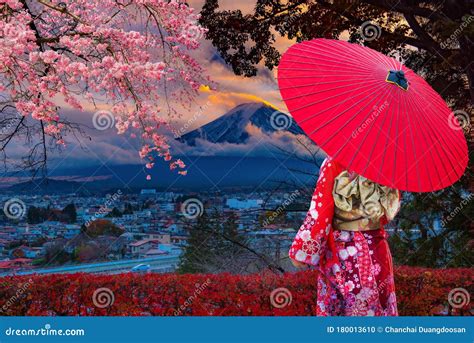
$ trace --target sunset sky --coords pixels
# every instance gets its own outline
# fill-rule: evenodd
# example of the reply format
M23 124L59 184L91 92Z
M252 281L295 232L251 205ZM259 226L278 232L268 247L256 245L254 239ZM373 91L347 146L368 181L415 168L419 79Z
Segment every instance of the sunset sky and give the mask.
M190 131L218 118L239 104L251 102L263 102L285 111L286 107L281 100L276 81L276 69L272 71L262 65L257 76L249 78L235 75L232 70L220 57L211 43L203 38L199 49L192 52L193 57L197 59L206 70L211 79L216 83L217 90L211 92L203 86L199 96L196 100L196 106L189 111L183 111L183 117L178 121L172 121L172 127L176 129L186 127L186 131ZM142 163L137 153L135 142L125 135L117 136L113 129L102 131L93 130L87 133L92 136L93 141L81 140L84 150L71 138L65 152L71 157L65 159L61 153L61 166L76 166L79 160L81 164L95 164L97 159L119 164L126 163ZM222 7L222 9L240 9L245 13L253 8L255 1L251 0L240 0L236 1L222 1L232 7ZM90 126L94 110L90 105L90 111L81 113L70 111L69 115L72 120ZM293 43L287 39L276 35L276 46L282 53ZM204 0L191 0L190 4L199 12ZM114 152L111 156L110 151Z
M190 111L184 112L182 118L171 123L173 128L182 129L185 125L186 131L190 131L218 118L239 104L253 102L263 102L285 112L286 108L280 97L276 81L276 69L272 71L262 65L259 69L258 76L249 78L234 75L233 71L220 57L211 43L203 38L199 49L192 52L192 56L197 59L206 70L211 79L216 83L216 90L211 91L203 87L194 107ZM86 137L81 137L77 139L70 135L66 139L67 147L59 153L49 154L49 170L60 168L75 168L83 166L103 164L140 164L144 162L139 158L137 151L139 144L127 135L117 135L114 128L103 131L99 131L92 128L92 118L97 109L89 104L83 104L86 111L81 112L63 107L62 112L68 120L82 124L90 128L86 130ZM239 9L244 12L251 11L255 4L255 0L238 0L236 1L222 1L223 5L220 9ZM28 147L21 143L15 146L9 153L12 158L20 158L28 152ZM293 43L289 40L276 35L276 46L282 53ZM199 12L205 0L190 0L189 3ZM64 104L60 99L59 104Z
M197 126L212 120L226 112L239 104L247 102L267 102L280 109L285 110L285 105L281 100L276 81L276 69L270 70L261 64L257 76L249 78L234 75L232 70L218 55L215 49L209 41L203 39L201 47L195 56L206 68L212 79L216 82L218 87L217 91L204 94L200 100L202 104L208 104L208 113L196 122ZM239 0L235 1L221 1L221 10L232 10L239 9L244 13L252 11L255 4L255 0ZM275 34L276 41L274 46L282 53L294 42ZM188 2L199 12L204 0L192 0Z

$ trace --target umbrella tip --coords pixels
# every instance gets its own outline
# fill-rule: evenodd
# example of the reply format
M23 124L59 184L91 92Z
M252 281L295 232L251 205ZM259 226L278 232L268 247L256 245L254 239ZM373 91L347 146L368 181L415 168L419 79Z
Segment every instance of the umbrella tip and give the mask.
M396 85L406 91L408 90L408 81L405 76L405 74L403 70L389 70L385 81Z

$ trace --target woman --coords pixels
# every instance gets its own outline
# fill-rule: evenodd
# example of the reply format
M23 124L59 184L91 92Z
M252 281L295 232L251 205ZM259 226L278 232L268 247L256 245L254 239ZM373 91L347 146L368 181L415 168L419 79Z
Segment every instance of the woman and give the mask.
M324 316L398 316L396 302L392 262L383 226L395 216L400 206L400 193L396 190L375 183L359 175L349 172L331 158L327 158L321 166L320 173L309 211L289 251L289 255L294 265L298 267L309 265L317 267L320 272L318 276L317 315Z

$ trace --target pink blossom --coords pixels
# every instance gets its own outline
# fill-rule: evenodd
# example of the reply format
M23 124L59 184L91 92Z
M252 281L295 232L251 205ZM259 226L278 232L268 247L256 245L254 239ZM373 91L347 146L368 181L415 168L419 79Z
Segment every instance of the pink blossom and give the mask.
M168 101L172 106L171 117L175 115L174 103L187 104L195 97L201 84L209 85L208 77L204 76L204 70L190 55L191 51L197 49L206 30L197 24L199 17L192 8L179 1L157 0L132 0L123 7L123 2L112 0L62 0L61 5L67 10L62 12L38 2L29 7L19 0L0 0L2 15L0 22L0 91L14 104L21 115L28 116L45 124L44 133L55 138L58 145L64 144L63 134L68 133L62 125L62 108L67 107L81 110L86 107L84 102L105 107L113 114L118 135L130 131L130 138L140 137L145 141L139 152L140 157L149 161L148 165L153 166L154 158L159 157L170 162L170 169L184 168L184 163L179 160L173 161L169 145L165 137L158 129L163 126L168 127L164 118L159 115L161 97L166 95L163 91L163 80L166 80L168 89L177 89L181 91L170 94ZM130 29L144 22L150 23L139 32ZM150 10L160 20L159 27L153 20L149 22ZM167 38L163 43L160 32ZM184 176L186 171L179 171Z

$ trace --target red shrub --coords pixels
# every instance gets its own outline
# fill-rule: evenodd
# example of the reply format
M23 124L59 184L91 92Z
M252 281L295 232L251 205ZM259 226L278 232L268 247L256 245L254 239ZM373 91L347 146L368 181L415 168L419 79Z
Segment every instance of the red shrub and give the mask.
M315 314L317 271L305 271L281 276L271 274L237 275L222 274L212 275L199 275L153 274L139 275L130 273L113 275L65 274L34 276L17 276L0 278L0 296L2 300L0 315L117 315L121 316L162 315L169 316L176 315L255 316L270 315L283 316L294 315L299 316ZM448 306L447 295L452 289L462 287L472 294L472 282L474 274L473 269L433 269L406 267L397 267L395 276L400 315L468 314L469 303L464 309L452 311ZM273 306L270 297L272 291L280 287L288 289L291 294L291 303L280 308ZM100 288L106 288L113 292L114 300L113 305L103 308L96 307L97 303L101 304L100 299L93 300L93 293Z

